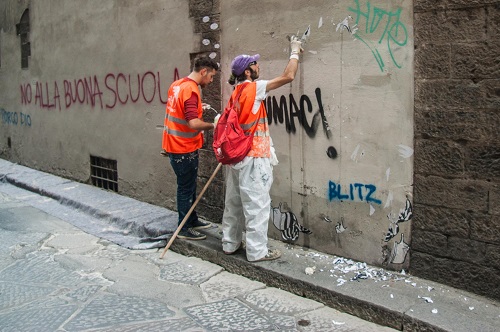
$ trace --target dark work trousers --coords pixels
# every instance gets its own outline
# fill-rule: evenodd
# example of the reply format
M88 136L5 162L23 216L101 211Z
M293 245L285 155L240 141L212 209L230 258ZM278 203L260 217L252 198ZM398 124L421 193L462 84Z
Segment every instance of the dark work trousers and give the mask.
M196 199L197 177L198 171L199 157L198 150L193 152L184 154L169 154L171 165L177 177L177 199L178 221L179 226ZM192 227L192 223L197 221L198 217L196 211L193 211L183 227L182 230L186 230Z

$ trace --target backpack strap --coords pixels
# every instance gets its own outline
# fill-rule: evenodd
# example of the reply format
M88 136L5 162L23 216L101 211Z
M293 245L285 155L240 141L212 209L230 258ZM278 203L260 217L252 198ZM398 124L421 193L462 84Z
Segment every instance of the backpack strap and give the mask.
M249 83L247 82L240 84L241 88L239 92L233 100L232 96L231 95L230 101L230 105L233 106L238 106L237 108L239 109L239 98L240 98L243 91Z
M249 83L247 82L241 84L241 88L238 94L236 95L235 100L232 99L232 95L230 101L230 105L238 109L239 112L239 98L240 98L243 91ZM253 136L257 128L257 126L255 126L252 132L252 136Z

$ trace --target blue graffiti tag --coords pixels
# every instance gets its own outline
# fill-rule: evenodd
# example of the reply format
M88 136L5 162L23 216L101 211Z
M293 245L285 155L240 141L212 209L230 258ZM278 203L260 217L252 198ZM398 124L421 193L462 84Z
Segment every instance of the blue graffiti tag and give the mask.
M377 189L375 185L371 184L351 183L348 187L348 192L343 193L341 184L338 184L332 181L329 181L328 189L328 193L329 201L337 200L342 201L346 200L357 201L362 201L371 202L377 204L381 204L382 202L374 197L373 196Z
M8 125L13 125L18 126L16 125L32 127L31 126L31 118L29 114L25 114L21 112L19 114L16 112L9 112L2 108L0 108L2 123Z

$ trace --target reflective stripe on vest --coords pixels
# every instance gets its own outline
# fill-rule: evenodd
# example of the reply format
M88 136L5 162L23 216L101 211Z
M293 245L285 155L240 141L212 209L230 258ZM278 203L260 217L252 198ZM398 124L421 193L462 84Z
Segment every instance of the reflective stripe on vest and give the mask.
M195 137L202 131L189 132L185 132L169 128L166 126L164 126L164 129L168 134L181 137L187 138L191 138ZM188 122L185 120L174 117L169 114L167 114L166 119L167 117L167 120L181 125L188 126Z
M193 138L197 136L200 132L199 131L190 133L180 131L172 129L165 127L165 132L170 135L185 138Z
M245 136L250 136L252 133L251 129L252 129L254 125L258 122L258 124L267 124L267 118L263 118L265 119L260 119L257 121L253 121L252 123L240 125L245 132ZM254 133L254 136L261 137L265 137L270 136L269 132L265 130L259 130L259 127L262 127L258 126Z

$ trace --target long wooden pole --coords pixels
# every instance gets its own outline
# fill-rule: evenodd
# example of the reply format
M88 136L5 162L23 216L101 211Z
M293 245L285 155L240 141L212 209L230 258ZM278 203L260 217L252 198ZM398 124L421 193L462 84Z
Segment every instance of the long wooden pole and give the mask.
M160 256L160 259L162 259L169 248L188 219L198 203L205 192L209 185L220 169L222 165L220 162L217 167L211 176L198 196L196 200L192 205L190 209L170 239L168 243Z

